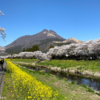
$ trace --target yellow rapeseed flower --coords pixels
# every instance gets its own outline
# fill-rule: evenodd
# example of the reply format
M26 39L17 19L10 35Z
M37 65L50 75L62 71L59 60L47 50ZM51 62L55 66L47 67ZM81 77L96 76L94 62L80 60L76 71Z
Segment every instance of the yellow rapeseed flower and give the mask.
M10 74L12 74L11 76L13 80L13 84L16 91L14 92L19 93L20 96L21 93L25 94L24 99L24 100L28 100L25 98L31 98L31 100L33 99L34 100L34 99L39 100L53 100L53 99L54 97L55 99L54 100L57 100L56 97L58 96L58 93L57 92L52 90L51 87L44 85L39 81L35 79L37 78L31 76L25 72L23 71L15 65L9 61L7 60L6 59L7 63L7 71L13 72Z

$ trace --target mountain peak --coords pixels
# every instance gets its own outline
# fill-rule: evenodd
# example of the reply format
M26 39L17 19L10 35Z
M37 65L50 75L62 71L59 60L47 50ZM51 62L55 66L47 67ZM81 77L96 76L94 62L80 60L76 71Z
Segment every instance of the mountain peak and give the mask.
M69 43L67 42L75 43L79 43L83 42L79 40L71 37L71 38L68 39L63 41L52 41L55 43Z
M49 32L55 32L53 30L49 30Z
M47 31L49 30L45 29L42 31L44 35L45 34L49 32Z
M69 39L75 39L71 37L70 37Z
M57 34L55 31L51 30L48 31L48 32L53 34Z
M73 41L77 43L83 42L79 40L71 37L72 38L70 38L64 41Z
M52 37L56 37L57 33L52 30L49 30L49 31L46 29L45 29L41 32L47 36Z
M43 29L43 31L49 31L47 29Z
M47 29L43 29L42 32L44 32L55 33L57 34L55 31L51 30L48 31Z
M57 34L55 34L57 33L52 30L43 29L43 30L36 34L31 36L26 36L28 35L24 36L23 36L17 39L10 44L6 46L6 47L7 52L11 52L15 51L13 52L18 52L22 50L24 48L29 48L33 46L34 45L41 45L38 47L42 49L39 50L45 50L46 49L47 50L50 44L53 44L52 41L57 41L55 40L61 41L66 40Z
M77 39L70 37L72 38L67 39L70 40L77 40Z

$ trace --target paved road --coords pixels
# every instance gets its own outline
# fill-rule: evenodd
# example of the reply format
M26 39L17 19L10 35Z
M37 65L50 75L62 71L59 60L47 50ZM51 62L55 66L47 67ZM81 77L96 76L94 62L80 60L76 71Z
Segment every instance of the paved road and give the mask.
M0 69L0 85L1 83L2 77L4 72L6 69L6 62L4 62L3 66L3 70Z
M3 66L3 70L0 69L0 95L1 97L2 87L2 81L3 75L6 69L6 62L4 62ZM1 68L1 67L0 66L0 68Z

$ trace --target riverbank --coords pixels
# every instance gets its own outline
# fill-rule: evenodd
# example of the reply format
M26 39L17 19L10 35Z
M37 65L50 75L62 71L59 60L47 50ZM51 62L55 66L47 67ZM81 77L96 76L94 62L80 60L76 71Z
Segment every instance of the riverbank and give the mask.
M61 73L69 74L77 76L85 77L96 79L100 79L100 66L99 68L100 64L100 61L96 60L98 61L78 61L74 60L76 61L72 60L53 60L49 62L47 60L37 63L35 63L36 59L31 61L32 62L25 62L25 60L17 61L19 60L15 59L13 60L12 61L12 62L17 63L21 65L30 67L33 68L31 67L35 68L33 67L41 68L45 68L56 72Z
M55 90L59 91L57 92L63 95L66 99L63 100L72 100L70 99L75 100L92 100L96 99L94 100L99 100L100 98L100 96L99 96L89 88L87 86L83 85L84 86L78 85L74 82L70 82L65 79L62 79L54 75L47 73L45 73L41 71L40 72L36 71L31 71L25 68L21 67L17 64L18 67L29 74L29 75L33 76L38 80L54 89Z
M62 95L63 98L64 96L64 100L95 100L93 99L98 100L100 100L100 97L98 93L98 95L93 91L85 85L81 86L82 85L78 85L74 82L71 82L67 80L64 77L63 79L51 74L42 72L43 71L37 72L39 71L30 71L27 69L22 67L17 64L16 64L20 69L33 77L34 77L38 80L55 90L59 92L58 93ZM12 83L12 79L10 75L12 73L6 73L6 77L4 86L2 96L6 97L4 96L6 96L7 100L15 100L15 95L13 95L14 93L15 92L11 83ZM33 62L32 63L33 65ZM7 95L8 94L10 95Z
M30 75L24 71L20 69L20 68L9 61L7 61L7 73L5 74L8 74L6 80L4 81L6 81L4 85L3 92L2 94L4 95L6 92L6 96L7 100L28 100L36 98L34 99L38 100L36 99L53 100L63 100L63 98L58 92L54 90L50 87L36 79L35 77ZM12 90L10 91L9 92L12 92L10 93L7 92L9 91L8 90ZM9 83L12 82L12 84ZM8 83L8 87L7 85ZM5 91L6 89L7 91ZM9 94L10 94L9 96L8 94ZM11 93L12 95L11 97L11 95Z

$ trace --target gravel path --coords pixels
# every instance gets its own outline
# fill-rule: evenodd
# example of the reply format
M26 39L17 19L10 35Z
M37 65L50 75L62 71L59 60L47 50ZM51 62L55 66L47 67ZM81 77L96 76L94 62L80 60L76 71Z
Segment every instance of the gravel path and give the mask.
M6 62L4 62L3 66L3 70L0 69L0 97L1 99L1 95L3 87L4 79L4 75L6 68Z

